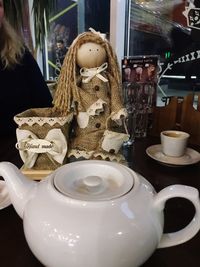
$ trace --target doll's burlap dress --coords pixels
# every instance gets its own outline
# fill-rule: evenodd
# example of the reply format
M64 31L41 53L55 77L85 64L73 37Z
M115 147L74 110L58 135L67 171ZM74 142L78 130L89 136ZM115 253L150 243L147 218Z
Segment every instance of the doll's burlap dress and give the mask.
M80 98L83 111L78 112L76 119L76 125L74 131L75 136L71 142L71 149L69 152L69 156L81 157L88 158L93 158L100 157L104 159L115 160L119 161L123 160L123 156L119 153L115 153L114 149L107 151L104 150L101 145L106 130L110 130L108 128L111 112L111 99L116 97L111 96L110 83L110 79L107 79L108 77L105 72L101 74L108 80L106 82L101 80L97 76L93 77L90 81L86 83L82 82L81 77L77 85L79 89ZM114 102L115 106L112 110L114 109L116 113L123 107L120 101L116 98ZM125 134L121 133L122 138L124 138ZM112 129L114 135L115 130Z

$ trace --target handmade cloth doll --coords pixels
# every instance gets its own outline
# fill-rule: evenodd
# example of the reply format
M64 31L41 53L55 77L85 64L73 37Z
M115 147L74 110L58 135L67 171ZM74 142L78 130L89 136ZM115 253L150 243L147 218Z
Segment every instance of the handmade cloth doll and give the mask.
M72 130L73 136L70 143L71 148L68 155L69 157L73 156L77 158L93 159L98 158L110 160L121 161L125 158L119 152L124 141L128 140L129 136L125 131L123 123L127 115L126 109L122 105L121 78L116 56L109 42L99 33L94 31L86 32L78 36L74 41L69 49L64 61L59 79L57 88L54 99L54 107L67 114L73 109L75 116L75 121Z

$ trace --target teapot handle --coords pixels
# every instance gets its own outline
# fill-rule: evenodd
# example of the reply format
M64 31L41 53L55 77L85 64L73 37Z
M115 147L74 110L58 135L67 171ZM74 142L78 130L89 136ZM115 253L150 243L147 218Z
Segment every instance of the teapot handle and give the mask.
M163 210L165 205L166 201L171 198L179 197L187 199L192 202L195 208L195 214L193 218L189 224L187 226L180 230L172 233L169 233L163 234L159 244L158 243L158 248L161 248L173 246L183 243L187 241L197 234L196 233L200 230L200 206L199 195L198 190L192 187L181 185L172 185L174 186L169 186L162 190L155 196L155 200L154 204L159 210Z

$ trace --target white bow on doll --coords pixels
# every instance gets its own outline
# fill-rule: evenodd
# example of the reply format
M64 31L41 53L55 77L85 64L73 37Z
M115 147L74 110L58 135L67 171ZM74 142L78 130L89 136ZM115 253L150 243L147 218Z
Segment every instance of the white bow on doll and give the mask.
M96 76L101 80L104 82L108 82L108 80L100 74L102 72L107 69L108 65L108 63L103 63L100 67L94 68L89 68L91 69L86 68L82 68L80 69L80 73L82 77L87 77L81 81L84 83L87 83L91 81L93 77L94 78Z
M106 34L104 33L99 32L101 31L97 31L90 27L89 29L92 33L97 34L100 38L101 36L102 40L106 41Z

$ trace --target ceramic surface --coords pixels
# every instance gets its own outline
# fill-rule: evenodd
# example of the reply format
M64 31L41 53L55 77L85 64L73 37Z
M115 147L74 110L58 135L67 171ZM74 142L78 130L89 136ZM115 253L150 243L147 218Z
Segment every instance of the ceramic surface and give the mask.
M182 166L194 164L199 162L200 160L200 153L193 149L189 148L187 148L185 153L183 156L179 157L172 157L165 155L162 151L161 143L156 145L153 145L149 147L146 149L146 153L152 158L160 163L168 165L174 167L178 166Z
M167 247L183 243L191 238L200 230L200 207L198 190L191 187L179 185L169 186L157 193L148 181L125 166L112 162L91 160L77 162L68 164L58 169L44 180L39 183L26 179L12 163L0 163L0 174L6 181L12 203L23 221L25 236L31 250L44 266L53 267L84 267L134 267L139 266L147 260L156 248ZM166 200L175 197L183 197L192 202L196 211L192 222L183 229L177 232L163 234L164 217L163 212ZM84 183L84 191L79 185L80 178ZM65 183L63 177L69 179L72 183ZM73 197L73 193L78 190L79 194ZM111 182L102 187L102 182ZM89 191L87 196L85 188ZM90 177L95 177L94 182Z
M160 132L162 150L165 155L173 157L179 157L184 156L187 147L188 139L190 135L187 133L182 131L172 130L168 130Z
M7 189L5 181L0 181L0 209L2 209L8 207L10 204L11 206L11 201L9 195L9 193Z

